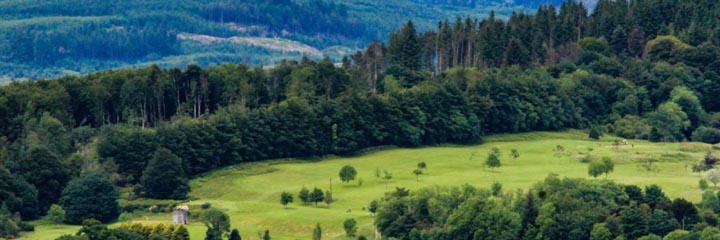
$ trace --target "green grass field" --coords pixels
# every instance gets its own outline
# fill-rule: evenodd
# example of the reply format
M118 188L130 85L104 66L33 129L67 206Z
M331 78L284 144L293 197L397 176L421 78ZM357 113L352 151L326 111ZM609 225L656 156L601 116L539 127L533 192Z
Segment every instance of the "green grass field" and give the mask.
M671 198L683 197L693 201L699 200L701 192L698 186L699 174L690 172L690 166L701 159L712 146L698 143L651 143L643 141L630 141L630 145L615 147L611 144L616 137L606 136L600 141L589 140L584 132L576 131L558 133L540 132L486 137L484 144L463 146L440 146L411 149L390 149L371 152L353 157L328 157L318 161L299 161L281 160L232 166L210 173L206 176L191 181L192 209L205 201L231 215L232 226L239 229L244 239L259 239L258 232L269 229L273 239L310 239L316 222L322 226L324 239L345 239L342 223L346 218L355 218L359 224L359 234L373 237L372 216L366 211L362 211L363 206L396 187L405 187L411 190L434 185L455 185L468 184L487 188L494 182L501 182L505 192L514 192L518 189L526 189L534 183L542 180L552 172L564 177L579 177L588 178L586 163L581 163L579 159L587 153L589 148L593 148L591 155L598 158L605 156L611 157L616 164L615 169L607 178L621 183L638 185L659 184ZM332 178L334 202L329 208L323 203L318 207L300 204L296 194L304 185L311 189L316 186L326 191ZM27 234L25 239L53 239L59 235L74 233L79 227L38 224L36 233ZM353 165L358 171L358 177L363 180L361 187L356 180L348 184L341 183L337 173L343 165ZM502 167L492 170L484 168L484 162L492 146L502 149ZM170 214L158 214L139 217L134 220L145 223L168 223L172 220ZM646 158L659 159L658 172L650 173L640 169L639 163ZM189 229L193 239L203 239L205 228L201 223L192 223ZM293 193L296 202L289 205L287 210L278 202L282 191ZM375 177L376 168L386 169L393 174L393 179L387 182ZM557 158L551 150L557 145L562 145L570 152L569 156ZM429 166L417 181L412 172L422 160ZM514 147L519 151L520 157L516 159L510 158L509 153Z

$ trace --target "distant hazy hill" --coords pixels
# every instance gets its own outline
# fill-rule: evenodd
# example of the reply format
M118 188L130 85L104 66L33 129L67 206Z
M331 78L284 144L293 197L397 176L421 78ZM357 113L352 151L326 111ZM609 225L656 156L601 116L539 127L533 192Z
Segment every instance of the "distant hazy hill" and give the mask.
M386 34L408 20L413 20L421 28L434 27L441 19L469 16L480 17L494 10L501 16L507 16L512 10L531 11L541 4L560 4L562 0L493 0L489 1L471 0L383 0L297 0L179 0L109 1L83 0L0 0L0 82L16 79L48 77L154 63L163 66L183 66L191 62L207 65L230 61L240 61L255 65L271 65L283 58L306 55L317 58L325 55L336 58L363 46L375 38L384 39Z

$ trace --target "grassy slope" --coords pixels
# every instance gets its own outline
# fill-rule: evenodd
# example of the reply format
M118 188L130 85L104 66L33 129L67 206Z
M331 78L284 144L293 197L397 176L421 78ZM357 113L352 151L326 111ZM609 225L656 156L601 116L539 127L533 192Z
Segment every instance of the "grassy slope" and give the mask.
M623 183L640 185L659 184L670 197L684 197L694 201L699 199L701 192L697 185L698 175L686 170L686 166L700 159L710 146L705 144L693 143L660 144L641 141L631 141L634 146L625 146L615 150L610 143L615 137L607 136L600 141L588 140L585 133L576 131L561 133L539 132L488 137L484 144L469 146L442 146L411 149L393 149L374 152L354 157L330 157L316 162L300 162L276 161L237 165L213 172L204 177L192 181L192 197L198 199L191 203L191 208L206 201L227 212L231 217L233 227L238 227L245 239L257 239L257 233L268 228L275 239L309 239L316 222L322 224L324 239L345 239L341 223L347 218L354 218L359 221L361 235L372 236L372 220L368 212L360 211L362 207L397 186L412 189L436 185L448 186L466 184L488 187L495 181L502 183L505 191L524 189L553 173L568 177L587 177L587 165L578 161L578 152L587 152L588 147L594 148L593 157L610 156L616 163L615 171L607 178ZM282 191L288 191L296 195L302 186L328 188L330 178L333 182L333 194L336 201L330 208L323 204L319 207L301 205L297 201L285 210L279 203L279 196ZM40 225L28 239L52 239L60 233L73 233L78 227ZM336 173L346 163L355 166L364 182L361 187L355 182L348 184L341 183ZM482 166L491 147L498 147L503 151L502 168L489 171ZM638 169L637 160L650 156L661 160L659 173L647 174ZM137 220L147 223L170 222L171 216L163 214L142 217ZM393 179L387 184L374 176L375 168L383 168L393 173ZM552 150L558 144L565 146L574 155L561 159L554 157ZM429 167L417 182L411 172L419 161L425 161ZM193 239L202 239L205 227L198 223L194 223L189 227ZM517 148L521 155L517 160L507 156L511 148ZM346 213L346 209L353 209L352 213ZM475 157L469 160L474 151Z

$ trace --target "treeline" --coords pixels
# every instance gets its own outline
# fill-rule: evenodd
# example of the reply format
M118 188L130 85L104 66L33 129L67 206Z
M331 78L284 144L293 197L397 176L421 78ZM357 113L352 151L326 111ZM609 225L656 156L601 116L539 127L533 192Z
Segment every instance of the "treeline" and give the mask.
M449 188L445 187L425 188L412 193L388 193L380 202L375 223L383 237L414 240L425 239L585 239L599 240L622 239L634 240L639 239L649 240L664 239L714 239L720 237L718 226L718 194L712 191L705 192L701 201L697 206L683 198L669 199L657 185L649 185L643 189L633 185L623 185L608 181L596 181L580 179L564 179L551 175L525 192L512 193L466 186Z

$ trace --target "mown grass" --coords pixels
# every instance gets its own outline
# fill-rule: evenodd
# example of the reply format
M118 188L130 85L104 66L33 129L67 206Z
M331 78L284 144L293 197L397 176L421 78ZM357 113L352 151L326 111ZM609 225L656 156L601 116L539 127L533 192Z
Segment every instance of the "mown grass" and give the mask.
M310 239L316 222L321 224L323 231L323 239L345 239L342 223L347 217L358 220L361 235L373 236L372 218L368 212L361 210L366 204L399 186L412 190L433 185L455 185L468 184L487 188L494 182L502 182L504 191L513 192L519 189L525 189L552 173L565 177L579 177L588 178L587 165L578 160L589 152L594 158L611 157L616 164L615 170L608 178L622 183L643 186L650 184L659 184L670 197L682 197L695 201L699 200L702 191L698 188L699 175L690 171L690 166L701 158L712 146L698 143L651 143L643 141L632 141L626 146L613 146L614 137L606 136L600 141L590 140L585 133L578 131L562 132L539 132L493 136L486 138L484 144L463 146L450 145L409 149L398 148L372 151L353 157L328 157L318 161L281 160L237 165L218 170L191 181L193 206L208 202L230 215L233 227L238 228L245 239L259 239L258 232L269 229L273 239ZM317 187L327 190L331 180L335 203L328 207L324 203L317 206L300 204L298 198L286 209L279 204L280 192L286 191L295 195L304 186L310 188ZM52 239L61 234L74 233L78 227L39 224L35 233L27 235L27 239ZM364 182L360 186L357 180L346 184L339 181L338 172L343 165L353 165L358 171L358 178ZM484 162L492 146L502 149L502 167L491 170L484 167ZM144 223L168 223L172 220L169 214L147 214L134 219ZM203 239L205 228L200 222L189 225L192 239ZM658 160L656 172L645 172L638 164L647 159ZM376 168L385 169L394 175L390 181L379 180L375 175ZM429 166L417 181L412 172L422 160ZM570 154L558 158L552 150L557 145L563 145ZM515 147L522 155L516 159L510 158L509 153Z

